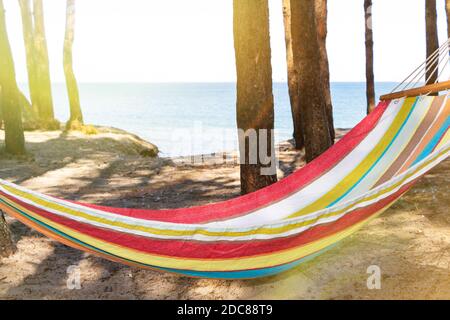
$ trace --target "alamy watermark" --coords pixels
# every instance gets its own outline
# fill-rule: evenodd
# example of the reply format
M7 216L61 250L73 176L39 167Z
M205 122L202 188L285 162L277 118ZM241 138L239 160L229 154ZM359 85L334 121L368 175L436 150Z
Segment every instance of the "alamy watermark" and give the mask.
M381 290L381 268L376 265L372 265L367 268L367 274L371 275L367 278L367 288L370 290Z
M277 131L272 129L251 129L245 130L241 129L219 128L204 127L201 122L196 121L192 128L181 128L172 130L170 141L170 150L162 150L163 154L168 152L172 157L181 158L183 160L175 163L194 165L201 165L212 161L216 164L238 164L261 165L261 175L275 175L279 166L277 155L279 152L276 147L275 143ZM207 153L205 150L214 150L214 152Z
M72 265L67 268L67 273L68 277L66 283L67 288L70 290L80 290L81 288L81 272L79 267L75 265Z

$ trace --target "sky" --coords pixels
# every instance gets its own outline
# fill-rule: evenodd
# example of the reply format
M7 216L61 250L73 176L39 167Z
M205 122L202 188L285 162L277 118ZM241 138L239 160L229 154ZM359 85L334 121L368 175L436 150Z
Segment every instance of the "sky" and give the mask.
M235 81L232 16L232 0L77 0L74 54L74 68L79 82L228 82ZM373 23L375 47L375 75L377 81L401 81L425 59L425 0L373 0ZM363 0L329 0L329 33L327 42L330 64L331 81L365 81L364 22ZM44 8L52 81L63 82L62 54L65 18L65 0L44 0ZM270 14L273 79L277 81L286 81L285 44L281 0L269 0ZM26 82L26 65L18 0L4 0L10 40L15 60L18 82ZM438 0L439 32L441 42L447 39L444 0Z

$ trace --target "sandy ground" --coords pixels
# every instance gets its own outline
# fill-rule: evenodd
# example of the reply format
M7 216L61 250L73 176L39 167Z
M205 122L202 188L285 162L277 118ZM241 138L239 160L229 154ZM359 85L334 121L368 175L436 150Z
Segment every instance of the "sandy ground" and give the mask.
M429 174L407 195L383 215L327 253L286 273L265 279L242 281L202 280L126 267L78 251L57 243L31 230L15 220L8 218L18 251L10 257L0 260L0 299L252 299L450 299L450 224L449 199L450 161L446 161ZM35 190L70 199L114 206L165 208L198 205L235 197L239 195L238 168L231 157L227 164L214 164L214 156L202 164L186 164L190 159L143 158L139 153L149 145L129 135L118 133L103 133L93 136L86 136L78 133L44 132L27 134L27 146L31 155L20 160L0 155L0 177ZM280 178L303 164L303 156L292 148L288 142L280 147ZM367 289L368 268L373 265L378 266L382 274L380 291ZM66 272L71 265L77 267L81 277L81 289L70 290L66 285L71 276ZM4 136L0 130L0 143Z

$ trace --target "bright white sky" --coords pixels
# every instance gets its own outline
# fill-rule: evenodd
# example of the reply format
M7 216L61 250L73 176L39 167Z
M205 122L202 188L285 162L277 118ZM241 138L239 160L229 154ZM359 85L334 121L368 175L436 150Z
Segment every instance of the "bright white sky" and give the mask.
M215 82L235 80L235 73L232 28L232 0L77 0L76 38L74 50L75 70L79 82ZM375 71L377 81L398 81L406 76L425 59L425 35L424 0L374 0ZM364 33L363 0L329 0L329 31L328 46L332 81L364 81ZM53 82L62 82L64 78L62 66L62 53L65 17L65 0L44 0L45 16ZM285 53L281 0L270 0L273 77L275 81L286 81ZM10 40L13 48L19 82L26 82L25 55L23 45L20 14L17 0L5 0ZM440 40L446 40L446 26L444 0L438 0Z

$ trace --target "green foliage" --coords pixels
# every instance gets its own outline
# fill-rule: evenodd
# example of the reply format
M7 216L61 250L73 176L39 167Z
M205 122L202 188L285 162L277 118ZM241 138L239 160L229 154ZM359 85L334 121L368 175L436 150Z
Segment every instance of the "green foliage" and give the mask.
M68 121L66 125L66 131L78 131L84 133L82 134L90 135L94 135L98 134L98 130L95 126L89 125L84 125L81 121L77 120L72 120L74 121Z
M149 149L145 149L139 152L142 157L147 157L154 158L158 156L158 152L159 152L157 148L147 148Z
M94 135L98 134L98 131L94 126L90 125L83 125L81 132L82 132L87 135Z
M61 130L61 125L59 121L55 119L50 119L46 120L41 120L39 124L41 130L48 131L54 131Z

